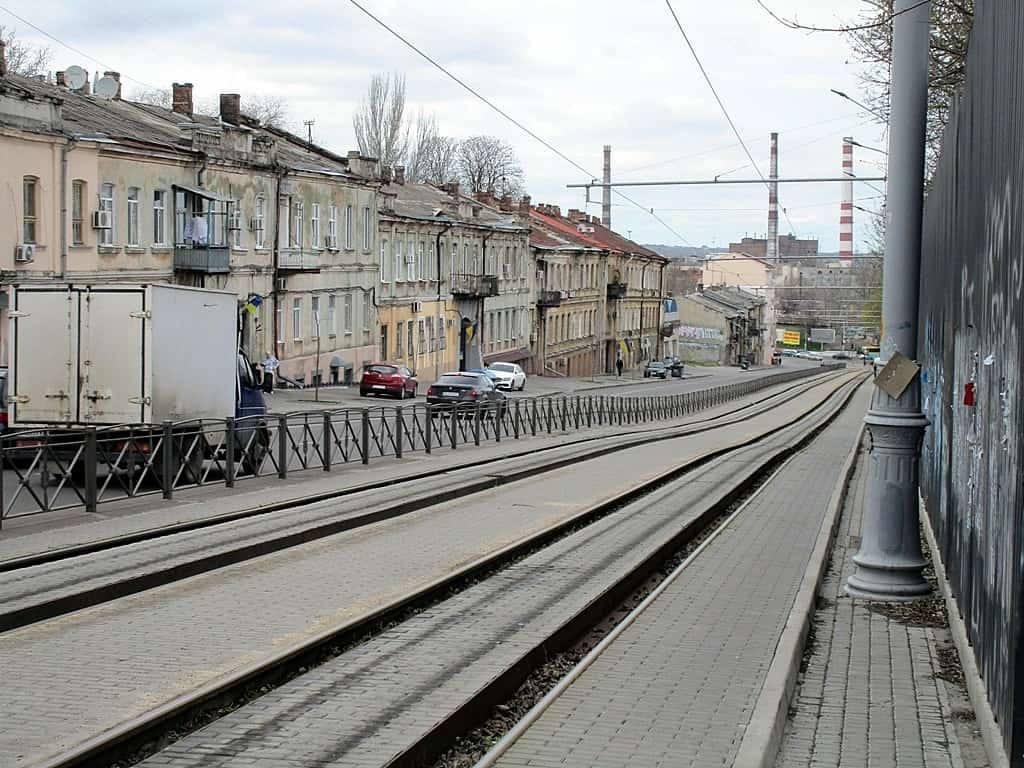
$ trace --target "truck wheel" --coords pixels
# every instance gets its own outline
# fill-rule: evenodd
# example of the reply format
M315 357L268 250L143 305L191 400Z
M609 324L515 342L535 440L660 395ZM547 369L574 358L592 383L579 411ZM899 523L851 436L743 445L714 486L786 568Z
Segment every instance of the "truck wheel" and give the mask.
M242 458L241 467L244 474L256 476L261 468L269 449L270 437L268 430L264 426L258 432L247 454Z

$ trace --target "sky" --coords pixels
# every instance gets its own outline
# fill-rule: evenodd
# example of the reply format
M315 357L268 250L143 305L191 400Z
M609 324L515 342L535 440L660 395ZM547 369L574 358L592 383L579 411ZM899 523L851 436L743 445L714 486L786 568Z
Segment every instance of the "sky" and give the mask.
M51 67L120 70L126 94L143 87L169 88L172 82L193 82L197 101L214 99L221 92L284 95L292 127L312 118L314 141L341 153L356 148L351 119L374 72L397 72L406 76L408 109L435 114L443 134L459 137L488 133L509 142L519 154L532 200L600 214L600 189L587 206L584 190L565 188L601 175L603 145L611 144L613 181L650 181L672 179L757 178L662 0L522 0L502 3L461 0L359 0L363 6L525 126L591 173L584 174L466 91L370 19L349 0L281 0L137 2L54 0L0 0L0 23L13 28L19 38L51 48ZM727 110L763 174L768 175L768 133L780 132L780 177L839 176L843 135L884 150L884 130L871 115L830 92L832 88L859 98L858 64L841 35L790 30L770 18L754 0L672 0L676 13ZM767 228L767 192L763 184L622 189L638 206L613 195L612 227L640 242L724 247L745 235L762 237ZM840 184L796 184L780 186L780 233L819 238L821 251L837 251ZM855 19L861 0L764 0L777 13L809 25L833 27ZM855 149L855 175L884 176L884 154ZM855 184L855 205L878 211L884 184ZM855 210L855 250L867 250L872 214ZM70 50L13 16L11 12L75 49Z

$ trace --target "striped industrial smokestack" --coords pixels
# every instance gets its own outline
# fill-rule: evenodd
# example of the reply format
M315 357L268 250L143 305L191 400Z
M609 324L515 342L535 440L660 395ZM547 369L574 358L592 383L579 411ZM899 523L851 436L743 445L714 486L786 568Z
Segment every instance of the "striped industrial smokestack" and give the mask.
M851 180L842 182L842 190L839 235L839 259L848 259L853 258L853 138L844 136L842 150L842 175Z
M778 134L774 131L770 136L769 196L768 219L768 228L766 248L767 261L776 262L779 256L778 251L778 186L777 182L778 174Z

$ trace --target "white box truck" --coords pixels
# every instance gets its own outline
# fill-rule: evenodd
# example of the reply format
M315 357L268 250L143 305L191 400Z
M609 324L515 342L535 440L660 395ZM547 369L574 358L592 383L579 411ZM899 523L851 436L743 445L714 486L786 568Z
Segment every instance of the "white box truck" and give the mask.
M201 420L237 419L235 455L248 465L261 460L269 439L265 427L266 408L251 365L237 347L238 307L234 293L162 284L63 285L15 286L9 289L9 374L7 398L9 424L14 433L51 436L49 454L73 456L85 431L97 427L106 445L116 446L118 470L150 461L151 440L138 440L138 425L173 425L175 463L186 462L195 476L213 448L224 451L223 431L200 424ZM90 471L79 460L74 467L77 472ZM133 451L119 450L129 440Z

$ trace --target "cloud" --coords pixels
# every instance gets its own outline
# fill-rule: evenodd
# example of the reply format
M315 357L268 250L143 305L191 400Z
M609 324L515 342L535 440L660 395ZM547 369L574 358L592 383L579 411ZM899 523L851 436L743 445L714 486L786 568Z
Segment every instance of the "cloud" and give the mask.
M527 0L504 4L452 0L442 5L416 0L360 0L364 5L442 64L590 171L600 174L603 144L613 144L613 167L624 179L705 178L748 163L663 4L583 0ZM340 152L355 146L350 119L371 74L382 70L406 73L410 108L436 112L443 132L453 136L490 133L512 143L521 157L533 198L578 208L586 202L582 190L567 190L564 184L587 180L584 174L556 156L441 74L348 2L229 0L216 4L186 0L171 5L145 0L126 10L123 3L52 0L46 3L12 8L62 40L120 71L126 79L166 88L174 81L192 81L201 100L223 91L284 94L293 122L314 118L316 139ZM849 134L868 145L882 146L883 132L828 90L858 91L857 69L841 36L787 31L748 0L672 0L707 71L761 169L767 173L767 135L780 130L782 175L834 175L839 169L841 136ZM622 191L659 214L692 243L721 243L766 229L767 194L763 186L722 188L692 187L626 189ZM838 241L838 185L783 186L780 197L798 234L820 238L823 250L836 250ZM774 0L781 14L828 25L856 16L860 0L835 0L826 11L818 0ZM675 237L646 212L626 204L613 210L614 227L648 242L675 242ZM21 37L51 46L55 68L77 63L92 71L99 67L0 13L0 22L11 24ZM740 208L754 211L675 211L682 208ZM858 214L857 237L867 233L867 214ZM878 175L878 168L860 163L858 173ZM729 176L755 178L752 167ZM630 168L658 163L629 174Z

